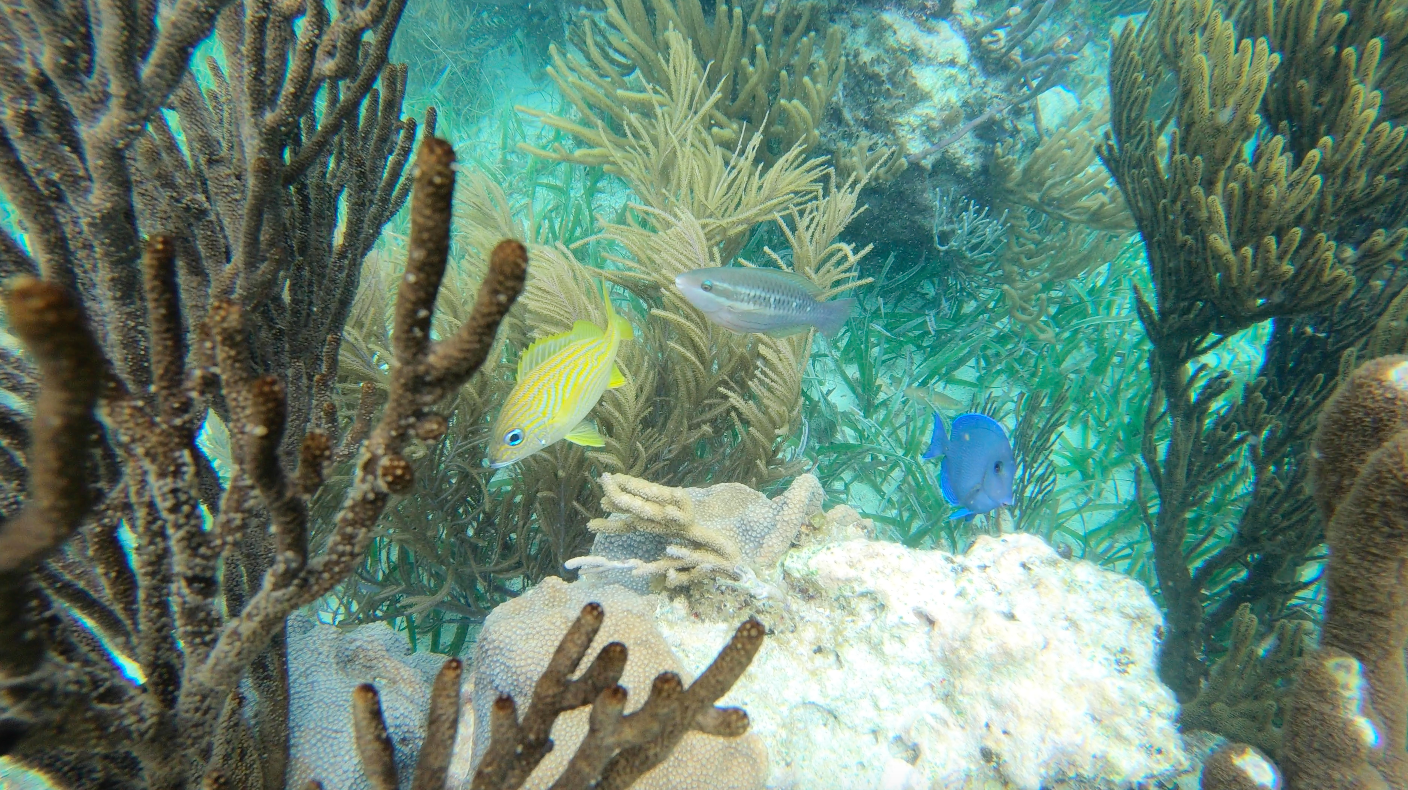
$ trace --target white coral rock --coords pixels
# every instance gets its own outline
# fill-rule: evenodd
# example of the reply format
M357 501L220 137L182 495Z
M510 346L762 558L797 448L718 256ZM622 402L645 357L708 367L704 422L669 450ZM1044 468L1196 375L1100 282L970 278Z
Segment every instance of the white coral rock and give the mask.
M1175 725L1176 701L1155 675L1154 647L1161 616L1144 589L1132 580L1087 563L1061 560L1039 537L1010 534L1001 538L981 538L965 556L909 549L893 543L854 540L793 551L782 564L794 596L795 631L771 634L751 667L722 703L744 707L769 750L773 787L820 788L1055 788L1074 781L1082 787L1118 788L1184 771L1188 763ZM732 626L698 620L684 598L662 606L657 619L674 652L696 671L705 665Z

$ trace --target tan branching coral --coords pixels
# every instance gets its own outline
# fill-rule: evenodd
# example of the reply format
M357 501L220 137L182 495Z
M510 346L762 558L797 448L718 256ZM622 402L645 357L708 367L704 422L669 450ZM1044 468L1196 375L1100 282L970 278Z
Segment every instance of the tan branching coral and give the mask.
M1213 667L1210 678L1197 697L1180 708L1179 725L1181 730L1203 730L1218 733L1232 741L1253 746L1265 754L1275 756L1280 752L1281 730L1278 723L1284 715L1291 686L1302 659L1312 640L1312 629L1306 621L1281 621L1268 643L1258 642L1258 622L1249 605L1243 604L1235 618L1228 653Z
M630 132L632 114L645 110L677 80L669 38L680 35L692 51L695 70L702 76L704 94L718 97L705 111L707 135L714 143L730 151L757 145L760 160L768 166L795 149L808 150L819 142L817 127L844 74L841 30L824 26L820 35L812 30L814 6L783 0L774 13L764 13L764 4L755 4L745 20L742 4L716 3L713 23L706 21L699 0L651 2L652 15L639 0L606 0L606 26L587 17L577 36L586 60L573 53L565 57L553 47L549 76L588 123L587 127L554 116L522 110L575 135L594 148L622 147ZM549 155L581 162L591 161L592 152L571 154L560 149Z
M784 493L773 501L742 484L726 483L704 488L672 488L629 476L604 474L601 483L605 496L601 505L612 515L590 521L588 525L598 536L591 556L571 560L568 567L588 572L625 570L638 577L662 576L665 587L679 587L700 579L722 577L752 585L765 595L766 585L758 581L758 575L767 575L812 517L820 513L822 494L819 482L812 475L800 475Z
M1008 241L999 254L1002 277L1001 293L1010 317L1044 342L1055 342L1056 336L1047 318L1058 287L1111 261L1122 249L1134 227L1133 218L1107 171L1097 163L1096 150L1100 130L1109 120L1103 109L1092 101L1041 142L1024 160L998 147L990 167L995 183L995 208L1004 211L1009 231Z
M1050 217L1105 232L1129 233L1135 229L1134 219L1112 177L1098 164L1097 151L1102 129L1108 122L1108 112L1096 102L1090 101L1044 138L1024 160L1001 148L994 152L991 169L995 182L995 196L1002 207L1025 206Z
M879 185L888 183L896 179L907 169L909 162L897 149L880 143L868 136L864 136L849 146L842 146L832 156L838 176L843 180L851 178L866 179L873 184Z

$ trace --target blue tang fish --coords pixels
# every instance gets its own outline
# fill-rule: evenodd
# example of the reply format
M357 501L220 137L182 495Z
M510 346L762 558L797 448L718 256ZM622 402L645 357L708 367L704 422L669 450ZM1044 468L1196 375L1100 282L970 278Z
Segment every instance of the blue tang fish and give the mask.
M921 458L929 460L942 456L939 478L941 491L947 503L956 509L949 518L972 517L1013 503L1013 482L1016 466L1014 455L1007 436L1001 425L986 415L978 413L965 413L953 420L951 436L947 436L942 417L935 411L931 445Z

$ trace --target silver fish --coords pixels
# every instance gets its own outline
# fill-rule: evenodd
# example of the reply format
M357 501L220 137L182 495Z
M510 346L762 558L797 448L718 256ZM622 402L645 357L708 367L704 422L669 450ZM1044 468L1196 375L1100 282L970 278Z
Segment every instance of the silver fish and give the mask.
M731 330L744 333L762 333L777 337L795 334L814 327L828 336L834 335L851 315L856 299L847 298L824 302L819 300L822 291L809 280L798 274L774 269L738 267L714 267L695 270L676 276L675 285L689 302L704 313L711 321Z

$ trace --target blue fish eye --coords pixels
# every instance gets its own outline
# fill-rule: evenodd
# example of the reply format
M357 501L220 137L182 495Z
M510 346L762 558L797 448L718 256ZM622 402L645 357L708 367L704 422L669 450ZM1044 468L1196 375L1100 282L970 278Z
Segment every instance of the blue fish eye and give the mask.
M713 290L713 284L711 280L704 280L701 285L702 290L709 292Z
M524 432L520 429L513 429L504 436L504 442L510 446L516 446L522 443L524 439Z
M997 461L994 466L994 472L1000 474L1002 470L1002 461Z

